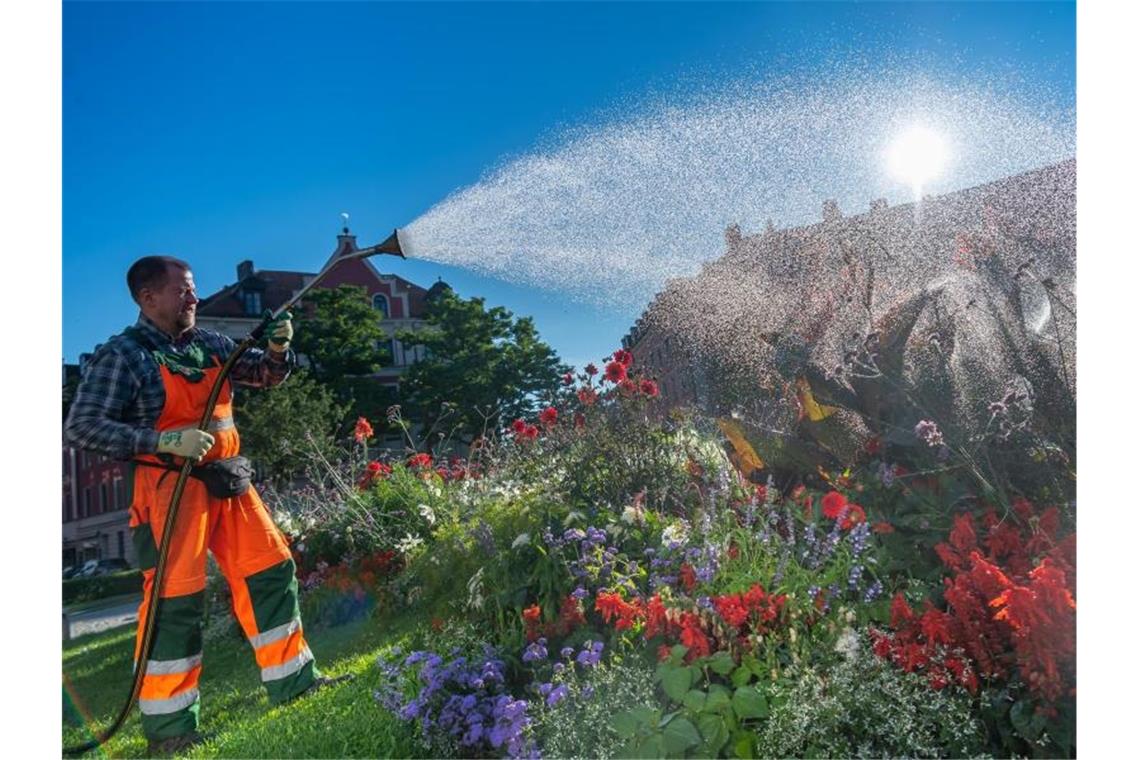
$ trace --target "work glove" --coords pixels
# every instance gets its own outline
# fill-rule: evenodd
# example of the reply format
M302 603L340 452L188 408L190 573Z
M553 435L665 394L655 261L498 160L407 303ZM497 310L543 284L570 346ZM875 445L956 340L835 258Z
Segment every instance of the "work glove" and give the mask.
M286 351L293 336L292 315L286 311L281 314L267 326L270 348L279 353L282 353Z
M214 436L207 432L190 427L160 432L157 449L159 453L165 453L187 458L197 461L208 452L214 443Z

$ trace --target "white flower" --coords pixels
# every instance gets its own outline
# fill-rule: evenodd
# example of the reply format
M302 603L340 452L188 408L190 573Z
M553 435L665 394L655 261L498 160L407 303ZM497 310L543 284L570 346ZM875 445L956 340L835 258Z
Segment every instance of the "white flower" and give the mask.
M481 610L484 602L484 598L482 592L482 582L483 568L481 567L467 582L468 597L466 603L467 609Z
M519 534L513 542L511 546L512 549L520 547L529 544L530 540L529 534L524 532L524 533Z
M398 551L404 554L408 554L423 543L423 539L420 538L409 533L396 544L396 547Z
M662 533L662 542L666 544L674 542L679 543L684 543L688 536L689 526L685 520L680 520L666 527Z
M627 524L642 524L644 521L644 512L639 506L629 505L624 508L620 519Z
M418 507L419 514L427 521L429 525L434 525L436 518L433 511L429 505L425 504L419 504Z
M846 659L853 659L858 655L860 646L858 635L849 627L844 629L837 640L834 650Z

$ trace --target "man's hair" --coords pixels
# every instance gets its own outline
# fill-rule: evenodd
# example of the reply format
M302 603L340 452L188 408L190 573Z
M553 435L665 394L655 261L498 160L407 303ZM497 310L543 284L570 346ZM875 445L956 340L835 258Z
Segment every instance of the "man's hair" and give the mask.
M183 271L191 270L189 264L183 260L170 256L160 256L146 256L136 261L129 269L127 273L127 282L132 298L138 303L142 289L157 289L165 285L168 269L171 265Z

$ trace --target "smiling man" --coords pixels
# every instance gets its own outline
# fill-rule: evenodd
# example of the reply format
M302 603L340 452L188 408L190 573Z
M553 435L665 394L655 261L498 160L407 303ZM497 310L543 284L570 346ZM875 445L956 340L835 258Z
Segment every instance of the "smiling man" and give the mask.
M157 556L177 471L187 457L197 463L185 485L160 598L156 637L138 701L151 754L171 754L203 741L197 731L207 550L212 552L231 588L236 616L253 648L271 702L280 703L344 678L332 679L319 675L302 632L294 564L284 539L249 481L249 462L240 456L240 440L232 418L232 381L254 387L271 387L285 380L296 358L288 347L293 332L288 313L270 326L268 350L250 349L236 363L223 388L207 430L198 429L212 387L227 356L236 348L233 339L195 327L197 296L189 264L169 256L147 256L134 263L127 273L127 285L141 312L137 322L101 347L86 367L64 429L72 445L131 462L130 526L145 584L135 656L137 661Z

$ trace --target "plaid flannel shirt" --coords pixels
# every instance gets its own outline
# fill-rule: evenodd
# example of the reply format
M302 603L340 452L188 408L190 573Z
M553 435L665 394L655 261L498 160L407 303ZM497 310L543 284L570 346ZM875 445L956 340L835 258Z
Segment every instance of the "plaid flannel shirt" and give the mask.
M159 366L149 348L125 332L113 337L100 347L85 368L64 427L65 438L77 448L99 452L124 461L141 454L154 454L157 450L159 433L155 428L165 402L165 390ZM285 380L296 362L292 349L280 358L265 350L250 348L234 365L230 378L233 382L252 387L271 387ZM135 327L143 331L156 349L179 354L195 343L224 358L236 348L236 342L226 335L193 327L175 341L141 314Z

